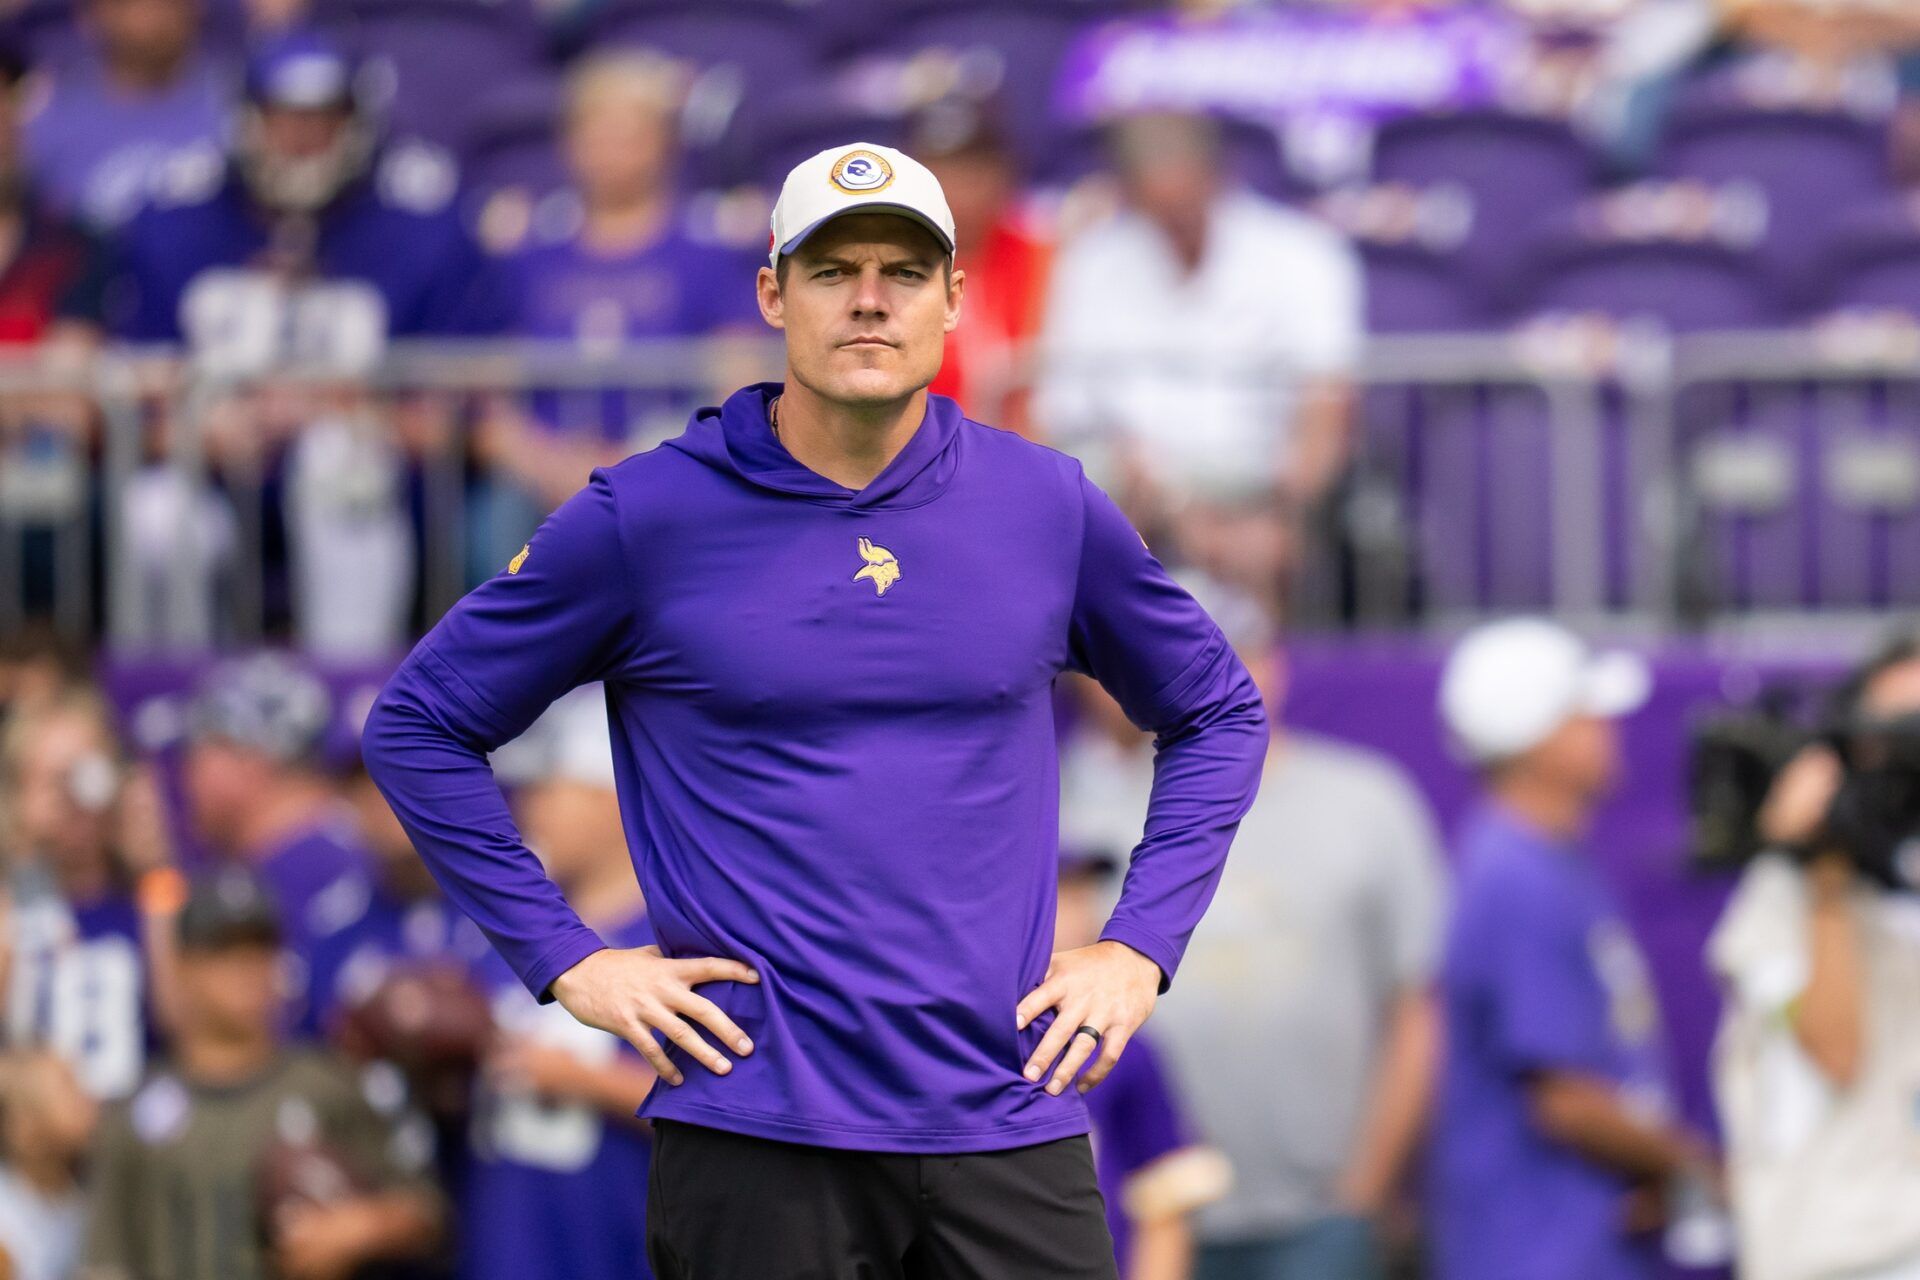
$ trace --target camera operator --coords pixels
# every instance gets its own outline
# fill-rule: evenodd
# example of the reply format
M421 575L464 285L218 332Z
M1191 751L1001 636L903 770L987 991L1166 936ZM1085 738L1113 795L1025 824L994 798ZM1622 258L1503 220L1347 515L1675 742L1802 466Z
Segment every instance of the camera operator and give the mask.
M1905 1280L1920 1274L1920 948L1920 881L1901 871L1920 834L1920 633L1889 646L1859 671L1843 692L1841 733L1801 750L1775 779L1757 822L1767 850L1751 862L1708 946L1709 962L1725 989L1726 1005L1715 1053L1714 1083L1725 1129L1743 1280Z

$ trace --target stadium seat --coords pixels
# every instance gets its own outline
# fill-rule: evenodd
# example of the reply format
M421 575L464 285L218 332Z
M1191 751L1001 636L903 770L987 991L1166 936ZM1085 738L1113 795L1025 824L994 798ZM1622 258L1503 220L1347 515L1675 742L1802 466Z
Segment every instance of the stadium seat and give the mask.
M373 65L389 67L392 80L391 118L397 132L417 135L456 149L462 143L477 89L521 79L542 66L542 39L528 12L475 0L358 0L354 12L356 40Z
M1374 180L1421 189L1450 184L1466 189L1475 211L1474 231L1462 250L1467 258L1484 267L1496 266L1548 221L1572 208L1591 188L1597 164L1588 147L1564 123L1496 110L1474 110L1454 113L1406 117L1385 123L1376 134L1372 167Z
M1879 206L1849 218L1820 249L1801 293L1809 316L1846 310L1903 312L1920 318L1920 198L1909 196Z
M560 120L560 87L554 74L538 71L483 93L471 111L461 149L468 186L481 198L512 186L536 197L566 184L566 170L555 139Z
M1773 109L1711 101L1694 101L1675 112L1658 164L1666 175L1715 183L1741 181L1754 184L1766 197L1770 210L1766 246L1770 271L1783 283L1793 282L1806 270L1814 254L1846 211L1881 202L1892 195L1885 122L1837 112Z
M1781 322L1786 310L1765 282L1754 254L1712 244L1661 242L1561 244L1537 251L1522 269L1510 295L1509 315L1516 318L1555 313L1599 313L1622 321L1654 320L1674 331L1762 328Z
M1472 234L1475 215L1470 195L1462 187L1450 186L1421 190L1384 184L1337 189L1312 202L1311 209L1355 244L1364 261L1368 331L1380 333L1453 332L1488 328L1492 322L1489 298L1482 281L1462 251Z

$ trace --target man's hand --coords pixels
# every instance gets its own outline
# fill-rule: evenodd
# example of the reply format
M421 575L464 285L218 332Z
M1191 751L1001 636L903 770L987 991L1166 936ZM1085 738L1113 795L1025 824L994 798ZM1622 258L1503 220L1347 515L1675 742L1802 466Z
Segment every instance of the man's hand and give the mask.
M606 949L588 956L552 982L554 998L577 1020L625 1039L641 1052L662 1079L677 1087L685 1079L652 1035L657 1030L716 1074L731 1071L731 1061L706 1042L693 1028L696 1022L740 1055L751 1053L752 1043L736 1024L710 1000L692 990L696 985L718 981L758 982L758 974L739 961L716 958L668 959L656 945L633 949Z
M1756 819L1759 833L1768 844L1778 847L1802 846L1815 839L1826 820L1844 776L1841 761L1830 747L1815 744L1799 751L1777 776Z
M1098 1048L1098 1054L1076 1086L1082 1094L1100 1084L1120 1058L1132 1033L1146 1021L1156 1002L1162 972L1156 963L1123 943L1106 939L1085 947L1055 953L1043 983L1022 1000L1016 1010L1018 1028L1023 1030L1045 1010L1055 1009L1055 1019L1024 1069L1025 1078L1036 1083L1057 1058L1059 1063L1046 1087L1049 1093L1058 1096ZM1098 1046L1091 1036L1076 1034L1083 1025L1101 1032Z

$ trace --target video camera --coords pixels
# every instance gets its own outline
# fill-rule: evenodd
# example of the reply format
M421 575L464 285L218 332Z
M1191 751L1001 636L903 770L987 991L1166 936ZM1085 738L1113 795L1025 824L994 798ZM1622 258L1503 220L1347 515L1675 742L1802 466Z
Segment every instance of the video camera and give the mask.
M1920 713L1874 721L1843 710L1809 714L1807 691L1781 687L1767 690L1751 707L1706 718L1693 726L1688 779L1692 863L1702 870L1736 870L1768 846L1759 829L1760 812L1780 772L1801 749L1818 742L1827 744L1841 760L1844 777L1816 837L1789 852L1805 858L1832 851L1847 856L1860 876L1885 888L1920 891Z

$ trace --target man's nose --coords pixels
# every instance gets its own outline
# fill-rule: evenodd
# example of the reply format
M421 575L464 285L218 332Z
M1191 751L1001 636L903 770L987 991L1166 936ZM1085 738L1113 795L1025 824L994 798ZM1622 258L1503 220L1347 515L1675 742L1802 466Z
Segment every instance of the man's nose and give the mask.
M883 287L884 279L882 272L875 266L861 271L852 304L855 315L861 317L882 317L888 311Z

